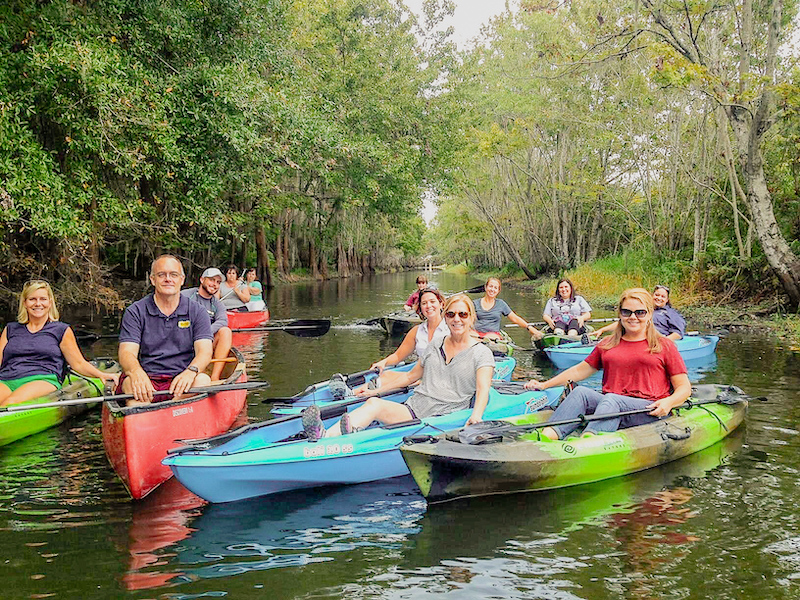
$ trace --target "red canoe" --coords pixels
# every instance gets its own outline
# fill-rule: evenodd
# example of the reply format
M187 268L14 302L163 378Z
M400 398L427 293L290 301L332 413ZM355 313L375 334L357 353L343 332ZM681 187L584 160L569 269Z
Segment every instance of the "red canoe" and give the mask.
M106 453L112 466L134 499L143 498L172 476L172 471L161 463L168 450L181 444L178 440L202 438L221 434L230 428L245 405L247 390L232 390L209 394L202 394L178 401L171 400L140 406L128 407L113 401L104 403L102 414L102 434ZM226 377L221 384L247 381L244 360L238 349L232 348L231 353L236 360L227 364L224 373Z
M268 311L241 312L231 311L227 311L228 325L231 329L241 329L257 327L268 320L269 315Z

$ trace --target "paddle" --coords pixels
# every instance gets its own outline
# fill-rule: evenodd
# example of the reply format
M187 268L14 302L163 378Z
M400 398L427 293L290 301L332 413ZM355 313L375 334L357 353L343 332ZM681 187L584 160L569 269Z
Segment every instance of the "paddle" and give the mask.
M402 388L394 388L380 391L370 397L348 396L346 400L338 400L327 401L321 408L321 415L326 418L325 410L331 410L338 407L346 407L355 403L364 402L371 397L380 398L406 393L415 386L407 386ZM290 408L294 405L291 403L286 404L275 404L274 408ZM262 403L269 403L265 399Z
M261 326L250 328L233 328L231 332L254 332L283 331L297 337L319 337L326 334L330 330L331 322L329 319L296 319L283 322L268 322Z
M576 418L521 425L502 424L500 421L494 432L498 433L514 435L542 428L572 424L584 424L589 422L642 414L649 414L653 409L643 408L627 411L598 415L580 415ZM690 409L697 406L716 403L727 404L734 404L748 399L749 397L736 387L732 386L727 390L718 393L712 398L705 398L694 400L690 399L678 406L673 408L670 412L681 409ZM484 433L488 434L492 433L492 429L487 429Z
M264 399L262 403L271 403L276 402L290 404L295 402L315 393L321 388L329 385L330 380L310 385L303 391L290 397L277 397ZM369 369L354 373L342 375L344 381L348 388L356 387L366 382L366 376L375 373L380 373L379 369ZM400 367L406 364L401 362L392 367Z
M253 332L276 331L283 331L297 337L319 337L326 334L330 330L331 322L329 319L297 319L292 320L269 322L262 326L250 328L233 328L231 332ZM118 333L108 334L99 334L83 330L75 330L76 339L80 341L95 341L101 339L116 339L119 335Z
M619 319L616 317L612 318L607 318L589 319L584 323L596 323L617 321ZM547 325L549 324L543 321L533 322L527 323L528 326L533 326L537 327ZM504 326L508 328L518 327L520 326L514 323L509 323Z
M133 394L118 394L114 395L86 398L79 398L36 404L16 404L0 408L0 412L18 412L37 409L87 404L134 399ZM187 389L187 394L210 394L225 391L246 390L261 389L269 386L269 382L250 381L227 384L215 385ZM169 390L153 391L153 395L170 395Z
M485 290L485 284L480 284L480 285L450 295L450 296L458 294L468 294L483 293ZM380 324L381 320L386 317L383 316L362 321L358 321L354 324L365 326L372 326ZM415 314L410 311L406 311L405 314L408 315ZM398 317L399 316L404 313L399 313Z

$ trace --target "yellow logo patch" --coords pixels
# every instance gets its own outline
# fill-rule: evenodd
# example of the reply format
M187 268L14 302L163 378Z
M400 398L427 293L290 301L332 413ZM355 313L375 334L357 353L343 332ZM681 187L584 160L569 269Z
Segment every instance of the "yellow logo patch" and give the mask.
M183 329L188 328L190 327L191 323L189 320L181 320L183 321L178 321L178 327Z

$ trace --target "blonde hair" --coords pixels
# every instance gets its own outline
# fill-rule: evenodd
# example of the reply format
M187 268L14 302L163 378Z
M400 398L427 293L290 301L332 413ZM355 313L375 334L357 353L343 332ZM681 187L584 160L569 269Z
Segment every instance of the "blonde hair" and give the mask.
M443 312L447 312L454 303L459 302L464 303L470 316L470 328L473 328L477 318L474 303L470 297L463 293L459 293L449 297L446 300L443 308Z
M46 289L50 303L50 307L48 313L48 317L50 321L59 321L59 312L57 308L52 288L48 282L41 280L32 280L24 284L22 291L20 295L19 306L17 316L17 321L22 324L27 324L29 320L28 312L25 304L30 295L41 289Z
M661 334L654 328L652 317L654 310L654 305L653 298L649 291L643 288L632 288L624 291L621 296L618 305L618 313L620 317L612 334L606 341L602 342L604 348L609 349L619 345L621 339L625 332L623 321L620 312L623 302L628 299L640 301L643 304L651 317L646 328L646 339L648 343L650 353L658 353L662 351Z

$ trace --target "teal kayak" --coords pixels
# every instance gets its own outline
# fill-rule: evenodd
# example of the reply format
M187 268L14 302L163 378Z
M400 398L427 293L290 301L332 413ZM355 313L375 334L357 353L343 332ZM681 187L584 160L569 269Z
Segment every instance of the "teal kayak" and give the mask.
M540 438L536 425L548 420L549 411L517 416L490 424L476 439L467 440L458 432L412 439L400 451L422 494L432 503L466 497L559 488L594 482L651 468L697 452L721 440L742 423L748 404L747 396L735 386L703 385L696 387L686 408L675 409L669 417L643 425L584 437L570 436L558 442Z
M0 447L58 425L67 419L82 413L92 408L95 404L78 404L10 412L0 412ZM67 375L62 389L45 396L29 401L23 404L35 404L55 402L83 398L104 396L104 382L98 379L85 377L71 372ZM111 360L91 361L102 371L115 372L120 370L116 361Z

